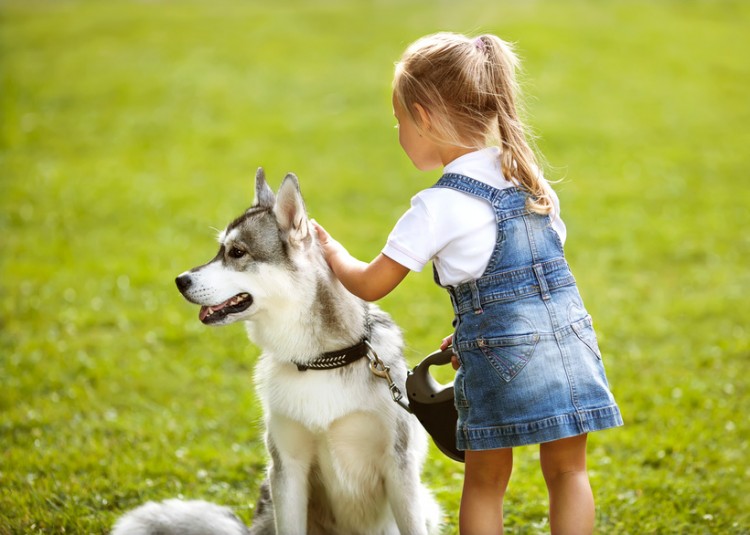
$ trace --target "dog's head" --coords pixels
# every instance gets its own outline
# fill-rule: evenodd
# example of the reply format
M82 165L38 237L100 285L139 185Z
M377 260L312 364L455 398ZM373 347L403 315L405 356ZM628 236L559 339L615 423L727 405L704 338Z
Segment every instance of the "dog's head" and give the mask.
M276 196L266 182L263 169L259 168L256 175L255 201L247 211L228 225L219 237L220 248L217 255L208 263L187 271L176 278L177 287L188 301L200 305L199 319L206 325L223 325L249 319L277 295L294 295L295 273L300 270L296 267L295 257L309 251L316 237L308 219L296 176L290 173L285 177Z

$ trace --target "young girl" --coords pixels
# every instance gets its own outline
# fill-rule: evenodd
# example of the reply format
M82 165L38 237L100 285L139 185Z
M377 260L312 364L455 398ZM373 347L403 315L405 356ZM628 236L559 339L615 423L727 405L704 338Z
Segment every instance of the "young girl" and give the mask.
M365 300L377 300L392 291L411 270L419 271L432 259L436 282L448 290L455 313L455 334L443 340L443 348L452 343L456 355L455 402L458 410L457 445L467 453L459 520L462 535L502 534L503 498L512 470L512 447L540 443L541 468L549 491L551 533L580 535L594 531L594 503L586 469L586 433L623 424L607 382L591 321L562 252L566 231L559 215L558 197L541 175L517 112L515 73L517 60L508 44L492 34L474 38L442 32L419 39L407 49L396 68L393 86L393 108L398 123L400 144L418 170L428 171L443 167L443 175L434 186L418 193L391 233L381 254L369 263L356 260L320 226L316 228L329 265L348 290Z

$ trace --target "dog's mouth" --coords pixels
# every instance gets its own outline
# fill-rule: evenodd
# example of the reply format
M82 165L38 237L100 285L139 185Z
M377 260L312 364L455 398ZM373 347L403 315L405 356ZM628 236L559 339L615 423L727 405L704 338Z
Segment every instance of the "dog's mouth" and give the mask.
M253 302L252 296L247 293L241 293L220 304L212 306L202 306L199 313L199 320L205 324L215 323L220 321L231 314L242 312L251 306Z

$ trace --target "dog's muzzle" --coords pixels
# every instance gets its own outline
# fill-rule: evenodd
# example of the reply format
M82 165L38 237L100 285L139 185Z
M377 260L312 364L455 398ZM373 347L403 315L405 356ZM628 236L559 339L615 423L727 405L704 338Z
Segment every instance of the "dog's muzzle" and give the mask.
M248 293L242 292L223 302L208 306L202 304L199 314L199 320L203 323L208 325L218 323L229 315L242 312L250 307L253 302L253 297ZM179 290L188 301L198 304L187 293L193 285L193 281L190 273L186 273L179 276L175 279L176 284Z

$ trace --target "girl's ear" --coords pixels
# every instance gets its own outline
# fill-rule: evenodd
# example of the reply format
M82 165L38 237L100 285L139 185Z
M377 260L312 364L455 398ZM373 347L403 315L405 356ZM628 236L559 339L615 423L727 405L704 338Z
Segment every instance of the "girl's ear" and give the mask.
M418 103L414 103L414 107L420 120L420 127L422 130L429 131L431 126L430 116L426 108Z

